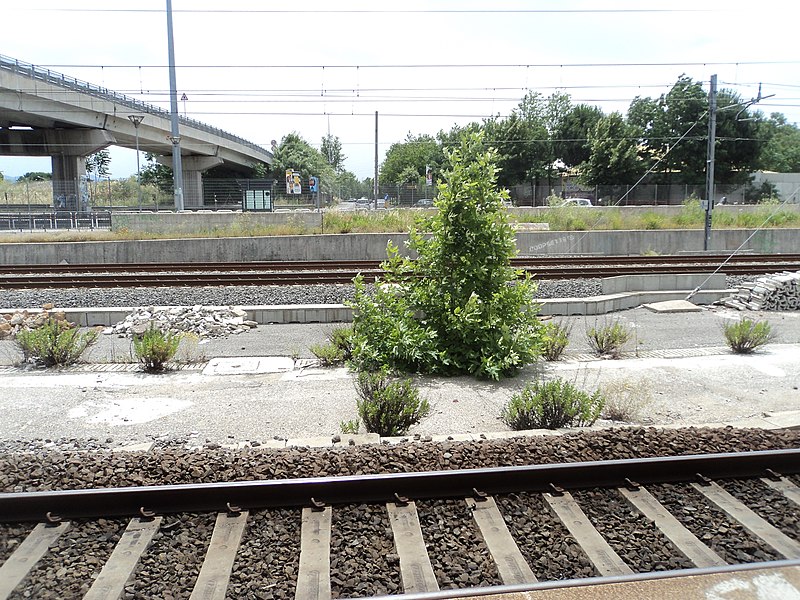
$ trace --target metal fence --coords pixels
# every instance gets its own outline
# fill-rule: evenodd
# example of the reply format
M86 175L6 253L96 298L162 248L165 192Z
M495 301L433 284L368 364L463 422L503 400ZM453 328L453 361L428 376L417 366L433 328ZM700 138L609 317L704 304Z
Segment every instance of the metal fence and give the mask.
M69 230L80 230L111 229L111 211L78 212L64 211L40 212L0 212L0 231Z

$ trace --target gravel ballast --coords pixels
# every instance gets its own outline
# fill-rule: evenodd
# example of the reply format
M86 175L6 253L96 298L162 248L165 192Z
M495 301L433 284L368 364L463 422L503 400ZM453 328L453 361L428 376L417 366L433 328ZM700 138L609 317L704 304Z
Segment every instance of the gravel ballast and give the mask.
M256 479L277 479L381 473L411 472L647 457L795 448L800 444L800 430L771 431L729 428L703 428L669 429L647 428L621 428L543 437L526 437L468 442L436 442L410 441L403 443L317 448L299 447L237 450L215 447L193 449L168 445L146 452L24 451L25 444L0 442L0 492L10 492L119 486L217 482Z
M123 307L154 306L230 306L313 304L340 304L353 299L355 286L348 284L332 285L248 286L165 287L153 288L117 288L75 289L67 288L32 290L6 290L0 298L0 309L35 308L49 302L59 308L77 308L89 306ZM539 282L537 298L581 297L602 294L600 279L587 279L552 281L548 280Z
M340 304L353 299L355 286L348 284L328 285L248 286L163 287L151 288L63 288L32 290L5 290L0 299L0 309L37 308L46 303L51 303L58 308L78 308L90 306L122 307L157 306L192 306L196 305L215 306L285 305L298 304ZM536 297L540 299L569 298L578 298L602 295L602 280L598 278L583 278L585 279L538 280ZM739 288L743 283L753 280L756 276L728 276L726 280L727 289Z
M82 450L80 441L68 441L69 451L18 451L0 445L0 492L16 491L348 475L535 464L798 447L800 431L766 431L762 430L623 428L552 436L457 442L408 441L395 444L309 448L231 450L214 446L189 450L179 445L166 443L146 452L114 452L106 450ZM379 505L334 506L331 550L333 597L360 597L400 591L398 565L385 506ZM300 509L251 511L227 597L279 599L292 596L298 573ZM501 584L498 572L463 498L416 501L417 509L436 576L441 589ZM168 515L126 589L125 598L186 598L197 575L214 525L215 514ZM521 493L497 496L498 505L524 556L540 580L594 575L585 555L536 494ZM575 492L574 497L624 560L636 571L671 569L689 566L648 521L629 508L615 490ZM125 520L101 520L89 522L77 521L58 546L72 562L48 565L49 570L38 569L25 586L35 586L37 597L55 598L66 589L80 595L102 566L125 525ZM647 486L689 528L730 562L771 560L777 557L709 506L689 485ZM19 544L30 529L30 524L0 525L0 555ZM760 497L758 484L727 482L733 494L755 498L765 511L769 496ZM48 573L61 572L70 587L56 587ZM783 528L797 525L786 518L776 524Z

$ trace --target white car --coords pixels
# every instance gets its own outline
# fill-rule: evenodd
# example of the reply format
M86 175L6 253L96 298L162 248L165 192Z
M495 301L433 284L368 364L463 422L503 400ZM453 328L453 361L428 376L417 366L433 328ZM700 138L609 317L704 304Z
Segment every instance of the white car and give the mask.
M587 198L569 198L564 200L558 207L568 207L573 206L586 207L590 207L594 206L591 200Z

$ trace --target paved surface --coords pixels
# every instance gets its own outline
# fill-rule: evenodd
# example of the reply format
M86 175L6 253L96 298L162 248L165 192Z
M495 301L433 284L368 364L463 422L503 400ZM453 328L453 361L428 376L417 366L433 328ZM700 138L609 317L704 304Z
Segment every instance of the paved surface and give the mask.
M483 600L692 600L796 600L800 599L800 567L790 566L781 568L761 568L726 572L704 575L684 575L664 579L619 583L594 584L560 589L523 592L504 595L488 595L477 597Z
M356 397L351 374L344 369L309 368L310 345L322 342L334 324L260 326L247 334L200 343L183 343L181 358L203 361L193 367L161 375L143 375L132 361L129 339L104 335L85 357L90 363L59 372L14 367L20 358L12 342L0 342L0 375L0 439L111 438L122 443L144 442L160 437L180 437L198 442L232 443L331 436L340 432L340 422L356 418ZM778 337L774 343L752 356L733 356L724 346L722 324L741 316L740 312L706 309L694 313L660 314L641 308L599 317L564 318L573 328L566 360L527 368L519 377L494 384L465 377L449 378L416 377L423 395L431 401L432 414L410 432L422 435L477 434L509 431L497 418L504 403L527 382L541 376L562 376L587 389L604 389L634 404L638 423L672 426L720 423L762 426L800 425L800 313L756 313L748 316L770 320ZM597 360L590 357L584 330L618 320L635 333L622 360Z

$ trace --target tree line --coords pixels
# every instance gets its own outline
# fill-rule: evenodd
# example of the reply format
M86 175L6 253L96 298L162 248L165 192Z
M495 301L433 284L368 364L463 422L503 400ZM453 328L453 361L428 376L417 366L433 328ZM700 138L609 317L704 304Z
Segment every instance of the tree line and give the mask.
M708 120L708 94L700 82L682 75L668 92L657 98L635 97L625 115L618 112L604 114L599 107L573 103L569 94L558 92L546 97L537 92L530 91L507 117L495 116L432 135L409 133L406 139L391 146L381 167L381 182L416 185L422 182L429 167L438 173L445 162L444 150L456 145L462 132L483 132L485 144L498 150L498 183L505 187L526 183L543 186L567 174L585 185L631 185L647 174L646 184L698 184L705 179ZM723 89L719 91L716 133L715 181L720 184L746 184L750 173L758 170L800 172L800 130L778 112L766 117L760 112L752 110L734 91Z
M669 91L656 98L636 96L625 114L616 111L606 115L599 107L573 101L568 93L556 92L548 96L530 90L508 116L496 116L439 131L436 135L409 133L404 140L391 145L380 168L380 184L424 186L428 169L439 174L446 163L445 151L457 146L464 133L481 133L484 146L497 150L498 185L509 188L518 184L551 185L565 176L584 185L632 185L646 176L644 183L697 185L705 180L707 135L709 112L708 94L702 83L682 74ZM765 116L732 90L720 89L717 100L715 179L717 184L746 184L753 171L800 172L800 129L779 112ZM339 137L326 134L317 149L297 132L288 133L275 148L273 165L255 165L251 176L283 181L286 169L298 170L306 181L311 174L320 177L323 191L336 197L372 197L373 178L360 179L344 167L345 157ZM172 185L172 170L155 162L155 156L147 155L141 181L169 192ZM218 166L203 175L211 179L243 177L241 172ZM87 170L99 174L107 168L107 156L87 159Z

